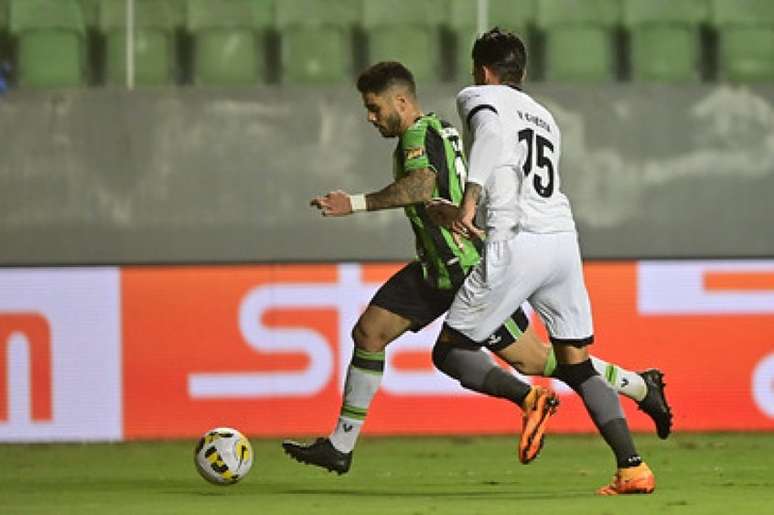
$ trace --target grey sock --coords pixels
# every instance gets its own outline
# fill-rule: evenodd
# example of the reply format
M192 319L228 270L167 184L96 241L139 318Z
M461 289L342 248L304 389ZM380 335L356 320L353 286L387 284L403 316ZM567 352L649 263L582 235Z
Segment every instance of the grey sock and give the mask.
M495 397L507 399L519 405L530 391L530 385L520 380L511 374L497 366L489 354L481 349L468 349L443 345L436 345L433 350L433 362L438 369L457 380L466 388L481 393Z
M593 375L581 383L577 389L578 394L582 397L588 411L597 427L600 428L613 419L623 419L624 415L618 399L617 395L601 376L597 375Z
M617 395L601 376L594 375L580 384L577 390L583 400L592 419L603 437L615 454L618 466L623 467L638 465L641 461L635 447Z
M495 366L487 375L484 380L481 390L476 390L489 395L510 400L520 406L532 387L528 384L523 382L511 374L499 367Z

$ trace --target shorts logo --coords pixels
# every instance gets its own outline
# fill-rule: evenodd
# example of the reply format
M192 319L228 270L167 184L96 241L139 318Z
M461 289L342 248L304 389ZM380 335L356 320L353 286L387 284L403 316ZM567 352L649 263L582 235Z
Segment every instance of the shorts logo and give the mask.
M502 337L496 334L493 334L488 337L487 341L488 345L495 345L499 343L502 339Z
M425 149L422 147L417 147L413 148L405 149L405 154L406 160L411 160L420 158L425 155Z

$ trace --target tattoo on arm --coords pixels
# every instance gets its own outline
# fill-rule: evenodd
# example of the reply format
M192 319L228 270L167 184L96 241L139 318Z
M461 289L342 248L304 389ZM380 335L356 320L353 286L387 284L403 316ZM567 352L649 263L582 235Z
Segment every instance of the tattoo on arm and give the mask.
M436 177L435 173L427 168L414 170L405 176L397 180L378 192L366 194L366 204L369 211L400 207L428 201L431 199L435 187Z

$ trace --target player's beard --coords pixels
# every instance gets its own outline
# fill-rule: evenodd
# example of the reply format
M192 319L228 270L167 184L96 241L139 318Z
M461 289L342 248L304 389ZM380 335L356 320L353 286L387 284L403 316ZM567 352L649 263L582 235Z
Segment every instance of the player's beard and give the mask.
M383 125L377 125L378 128L383 137L388 138L399 136L401 131L401 121L400 117L397 113L393 113L386 117Z

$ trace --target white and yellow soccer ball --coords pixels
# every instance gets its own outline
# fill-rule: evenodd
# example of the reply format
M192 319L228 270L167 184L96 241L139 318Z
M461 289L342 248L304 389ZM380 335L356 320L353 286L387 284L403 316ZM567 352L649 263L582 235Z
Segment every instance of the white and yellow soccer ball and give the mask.
M218 485L231 485L241 480L250 471L253 460L253 450L247 438L235 429L220 426L209 431L200 438L195 448L194 461L198 472L205 480Z

